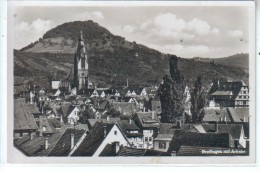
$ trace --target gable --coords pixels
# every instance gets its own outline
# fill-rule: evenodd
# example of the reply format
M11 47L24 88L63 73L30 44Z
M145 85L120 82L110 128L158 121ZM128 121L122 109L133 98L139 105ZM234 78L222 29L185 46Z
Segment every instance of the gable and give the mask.
M121 145L123 146L127 146L129 147L130 145L128 141L123 133L119 128L116 123L115 125L114 123L114 125L105 138L99 147L93 155L93 157L98 157L106 146L108 144L110 144L114 142L119 142L120 147Z

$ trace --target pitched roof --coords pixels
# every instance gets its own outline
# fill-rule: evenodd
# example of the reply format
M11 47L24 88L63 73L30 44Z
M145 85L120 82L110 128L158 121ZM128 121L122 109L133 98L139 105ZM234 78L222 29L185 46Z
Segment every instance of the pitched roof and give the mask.
M230 116L228 113L227 109L226 108L220 109L214 109L204 108L204 110L205 114L203 119L205 122L220 121L221 118L224 122L224 118L226 118L226 122L230 122L231 121Z
M159 133L162 134L170 134L174 135L174 133L177 127L177 125L172 123L160 123L159 129Z
M28 140L23 142L23 143L18 144L17 142L19 141L14 141L14 145L26 155L29 156L34 156L39 152L44 150L44 137L36 137L32 139L28 138Z
M119 127L123 130L124 134L128 137L138 137L142 136L142 134L138 132L139 133L132 133L129 131L139 131L140 129L141 128L137 127L135 123L134 124L134 120L133 122L132 120L130 124L129 121L123 120L121 120L117 122Z
M42 130L42 133L50 134L54 133L54 131L52 127L49 123L49 122L46 117L40 116L39 117L39 129ZM43 127L47 128L46 129L46 131L43 131Z
M180 147L184 145L187 146L193 146L212 147L229 147L230 141L230 137L229 133L219 133L215 134L211 133L200 133L192 132L176 131L173 140L170 145L169 150L170 151L179 151Z
M175 134L163 134L159 133L158 135L154 140L154 141L158 140L163 141L161 140L166 141L171 141L174 135Z
M220 82L219 85L217 83L213 84L209 92L210 95L223 95L227 96L232 95L232 99L235 99L239 93L241 89L242 85L243 87L243 82L241 81L237 81L233 82Z
M113 102L111 105L111 107L117 110L121 113L125 115L131 116L133 114L138 111L138 107L135 103L121 102Z
M99 110L104 110L109 107L109 102L106 100L101 101L99 104L100 105L95 108Z
M126 156L124 157L129 156L133 156L137 157L146 156L171 156L171 154L167 152L158 151L149 149L139 149L128 147L122 147L117 154L117 156Z
M19 85L14 85L14 94L19 94L25 92L27 92L29 90L25 85L21 84Z
M61 105L59 112L59 114L65 117L68 117L71 112L76 108L78 107L76 106L74 106L69 104L67 105Z
M20 99L14 99L14 130L19 130L34 129L38 129L38 127L33 117L31 109L28 106L25 101L26 100L22 98Z
M136 114L138 121L141 125L139 125L143 128L151 128L151 127L155 128L159 128L159 119L156 113L154 112L155 113L151 112L137 112ZM154 114L154 120L152 117Z
M104 134L104 130L103 126L106 126L107 132L108 134L110 130L111 130L114 125L115 124L107 124L100 122L96 122L92 129L90 131L87 135L83 140L76 150L73 152L71 156L92 156L98 148L105 138Z
M71 134L74 134L74 143L75 145L78 141L83 135L86 131L85 130L81 130L69 128L67 129L66 129L60 138L49 153L48 156L68 156L71 150Z
M241 131L243 127L243 125L241 124L218 124L218 133L230 133L231 136L235 139L239 139L240 137ZM215 124L202 124L203 128L207 131L205 132L213 132L217 131L215 129Z
M113 144L107 144L100 154L99 156L101 157L108 156L116 156L116 147L115 143L111 143Z
M128 122L130 121L125 120L121 120L117 122L120 127L124 130L140 130L140 128L136 126L137 125L133 122L135 121L131 121L131 123Z
M228 111L231 116L232 121L234 122L248 122L249 116L249 108L228 108ZM244 120L245 118L245 121Z
M61 128L61 125L59 121L55 118L48 118L48 121L51 127L54 128Z

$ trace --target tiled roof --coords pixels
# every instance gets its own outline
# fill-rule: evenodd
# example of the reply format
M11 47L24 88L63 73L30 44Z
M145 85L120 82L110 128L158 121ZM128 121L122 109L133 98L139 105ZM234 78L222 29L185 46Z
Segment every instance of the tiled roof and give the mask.
M142 125L139 125L143 128L151 128L151 127L155 128L159 128L159 119L156 113L154 111L154 120L152 117L153 113L152 115L152 112L137 112L136 115L138 119L138 122Z
M231 121L230 116L228 113L226 108L220 109L214 109L204 108L205 115L203 119L206 122L216 121L220 121L220 119L221 117L224 121L224 118L226 118L226 122L230 122Z
M18 145L18 144L15 143L17 142L14 142L14 145L26 155L29 156L34 156L39 152L44 150L44 137L36 137L23 143Z
M223 95L227 96L231 95L232 92L232 99L235 99L239 93L241 89L242 85L243 87L243 82L241 81L236 81L234 82L220 82L219 85L217 83L213 84L209 92L210 95Z
M33 117L31 110L28 106L25 101L25 99L14 99L14 130L19 130L34 129L38 129L38 127Z
M124 130L140 130L140 128L135 125L134 121L130 121L132 122L130 124L129 121L123 120L121 120L117 122L120 127Z
M117 110L121 113L125 115L131 116L133 114L138 111L138 107L135 103L121 102L113 102L111 105L111 107Z
M180 130L181 130L185 132L194 132L199 133L199 130L194 127L195 124L182 124Z
M14 94L19 94L25 92L29 91L28 90L28 89L25 85L19 84L21 85L14 85Z
M230 137L229 133L219 133L215 134L211 133L198 133L192 132L176 131L173 140L170 145L169 150L170 151L177 151L179 150L181 146L192 146L211 147L229 147L230 143Z
M218 124L218 133L230 133L231 136L235 139L239 139L240 137L241 132L243 125L241 124ZM205 132L215 132L215 124L202 124L203 128L207 131Z
M100 122L100 120L96 119L88 119L88 125L89 123L90 127L93 127L94 126L96 122Z
M48 121L50 125L54 128L61 128L61 125L59 121L55 118L48 118Z
M107 134L111 130L114 124L107 124L99 122L96 122L92 129L90 131L87 135L83 140L76 150L72 153L72 156L92 156L98 148L103 141L105 136L104 135L104 130L103 126L106 126L107 130Z
M248 122L249 112L249 108L228 108L228 110L232 118L233 122L244 122ZM245 118L245 121L244 120Z
M176 124L168 123L160 123L160 125L159 130L160 134L172 134L173 135L176 129L177 124L176 126Z
M86 131L84 130L80 130L69 128L67 129L66 129L58 141L52 149L48 155L49 156L68 156L71 150L71 134L74 134L74 144L75 146L78 141L83 135Z
M159 133L157 137L154 139L155 141L158 140L171 141L174 135L175 134L163 134Z
M121 148L117 154L117 156L123 157L123 156L127 157L128 156L133 156L137 157L146 156L171 156L171 154L166 152L164 152L148 149L138 149L127 147L121 147Z
M49 123L46 117L40 116L39 117L39 128L42 132L43 133L50 134L54 133L54 131L52 127ZM47 128L46 129L46 131L43 131L43 127Z
M109 102L106 100L99 102L99 106L96 107L97 110L104 110L109 107Z
M115 143L111 144L107 144L100 154L99 156L101 157L110 156L111 157L112 156L116 156L116 148Z
M68 117L70 113L74 110L74 108L78 107L76 106L74 106L69 104L67 105L62 105L59 111L59 115L60 114L65 117Z

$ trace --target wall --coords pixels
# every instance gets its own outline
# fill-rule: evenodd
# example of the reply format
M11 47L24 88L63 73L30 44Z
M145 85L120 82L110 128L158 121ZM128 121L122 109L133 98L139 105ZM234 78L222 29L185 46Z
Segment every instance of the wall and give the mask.
M154 145L153 143L154 147L153 149L156 150L160 151L167 152L170 144L170 141L155 140L154 140ZM160 142L165 142L166 144L165 148L166 147L165 149L161 148L160 149L160 145L159 147Z
M58 89L61 82L62 81L52 81L51 84L51 88L54 89Z
M128 147L130 146L128 142L123 135L116 125L115 124L108 134L102 143L96 151L93 156L94 157L98 157L107 144L111 144L113 142L119 142L119 145L128 146ZM114 134L114 131L117 131L117 135Z

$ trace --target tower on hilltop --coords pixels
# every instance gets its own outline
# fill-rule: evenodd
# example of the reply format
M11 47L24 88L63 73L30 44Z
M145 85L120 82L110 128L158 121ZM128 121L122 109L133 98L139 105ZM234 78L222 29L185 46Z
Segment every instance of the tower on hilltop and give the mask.
M83 38L82 32L81 30L80 35L78 41L77 49L76 49L74 61L74 84L77 89L77 91L87 88L88 88L88 64L87 55L85 47L84 39Z

